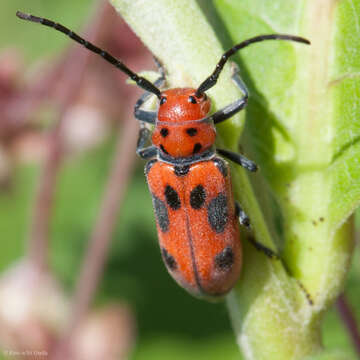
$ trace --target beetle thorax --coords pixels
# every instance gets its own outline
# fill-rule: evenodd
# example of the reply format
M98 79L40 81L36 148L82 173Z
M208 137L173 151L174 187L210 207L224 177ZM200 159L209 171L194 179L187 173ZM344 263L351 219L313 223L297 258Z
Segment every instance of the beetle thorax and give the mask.
M181 157L189 157L207 150L215 143L216 131L213 122L203 121L209 112L211 104L209 99L204 95L199 98L195 96L196 89L186 88L175 88L164 91L161 98L156 125L152 138L153 144L166 154L176 158Z

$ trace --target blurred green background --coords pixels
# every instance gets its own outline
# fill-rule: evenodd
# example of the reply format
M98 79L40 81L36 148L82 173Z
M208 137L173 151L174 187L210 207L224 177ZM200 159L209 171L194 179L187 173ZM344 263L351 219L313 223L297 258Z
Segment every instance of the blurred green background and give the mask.
M177 286L167 273L160 257L150 198L143 174L143 162L138 159L135 173L129 185L119 218L104 276L93 304L98 305L114 301L124 301L130 305L135 314L138 332L135 346L130 359L173 359L240 359L239 353L224 304L211 304L194 299ZM60 173L56 194L56 207L52 222L51 261L54 271L69 293L73 289L90 233L95 219L114 150L114 138L71 161L66 161ZM27 24L26 29L15 16L16 9L57 20L74 30L79 30L82 23L88 16L92 3L87 0L70 1L26 0L2 0L0 7L0 51L11 46L22 50L28 65L45 56L55 56L70 43L68 38L54 34L49 42L49 33L40 27ZM2 249L0 253L0 270L4 270L24 254L39 170L38 166L17 166L11 189L0 192L0 220L2 236ZM324 318L324 345L329 348L339 348L349 354L354 354L350 340L336 310L332 309ZM359 251L357 251L346 287L346 295L360 320L360 272Z

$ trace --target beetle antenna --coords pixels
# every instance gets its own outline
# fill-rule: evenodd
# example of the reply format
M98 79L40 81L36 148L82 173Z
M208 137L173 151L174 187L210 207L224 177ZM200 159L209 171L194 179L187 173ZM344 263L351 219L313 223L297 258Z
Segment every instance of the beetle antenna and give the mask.
M156 86L146 79L138 75L129 69L124 63L117 59L107 52L99 48L86 40L82 38L78 35L64 26L47 19L27 14L17 11L16 16L21 19L41 24L52 28L63 33L89 50L101 56L105 60L116 67L123 72L129 76L137 85L145 90L154 94L160 99L161 92Z
M244 41L234 46L224 53L221 58L212 74L204 81L201 84L198 88L195 95L199 98L206 91L215 85L222 70L228 59L239 50L244 48L251 44L267 40L282 40L293 41L302 43L310 45L310 41L304 38L296 36L291 35L277 34L271 34L267 35L262 35L251 38Z

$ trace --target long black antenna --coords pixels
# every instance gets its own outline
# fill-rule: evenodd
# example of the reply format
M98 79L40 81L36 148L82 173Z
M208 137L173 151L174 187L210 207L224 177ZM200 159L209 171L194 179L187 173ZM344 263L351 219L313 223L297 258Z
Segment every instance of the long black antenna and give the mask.
M220 74L225 64L229 58L238 51L243 48L254 43L263 41L268 40L285 40L298 42L310 45L310 41L304 38L292 35L274 34L269 35L262 35L251 38L244 41L234 46L223 54L215 69L211 75L203 82L201 84L198 88L195 95L199 97L206 91L215 85Z
M27 14L17 11L15 15L21 19L41 24L52 28L63 33L83 46L89 50L99 55L104 59L128 75L137 85L145 90L154 94L160 99L161 92L156 86L146 79L137 75L137 74L132 71L123 63L119 60L115 58L107 52L99 48L81 37L64 26L47 19Z

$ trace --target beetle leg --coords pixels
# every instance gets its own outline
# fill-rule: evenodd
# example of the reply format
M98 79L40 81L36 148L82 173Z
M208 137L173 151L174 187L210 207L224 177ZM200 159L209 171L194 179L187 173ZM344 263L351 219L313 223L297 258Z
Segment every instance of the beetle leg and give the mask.
M239 219L240 224L244 226L249 229L250 229L250 220L248 216L243 210L240 205L236 200L235 202L235 214Z
M149 159L150 159L157 155L158 151L158 149L154 146L150 146L145 148L144 148L139 151L137 151L137 153L141 158L146 160Z
M154 111L149 111L141 109L144 104L150 97L153 94L149 92L145 92L138 100L135 105L134 112L135 118L140 121L140 128L136 150L138 156L144 159L149 159L157 155L158 151L155 146L145 146L149 139L151 134L151 130L147 126L146 124L155 124L157 113ZM154 85L160 88L164 85L165 81L165 71L163 66L158 59L154 56L154 60L158 68L160 76L154 83Z
M249 236L247 237L251 244L258 250L262 252L267 256L270 258L280 259L279 255L273 250L258 242L252 237L254 236ZM248 228L249 230L250 226L250 221L248 216L243 210L237 201L235 201L235 213L236 215L239 219L240 224Z
M142 158L145 159L149 159L157 155L157 148L154 146L149 146L147 147L145 146L149 139L151 134L151 131L147 128L143 122L141 122L140 127L137 144L136 151L137 155Z
M238 68L233 62L232 67L232 79L236 85L242 92L244 94L243 97L230 104L211 115L215 125L216 124L228 119L241 110L247 105L249 93L245 85L242 81L238 73Z
M145 92L138 100L135 105L134 110L134 114L135 118L139 120L147 123L154 124L156 119L157 113L154 111L144 110L141 108L149 99L152 94L151 92ZM155 62L158 68L160 75L160 77L153 83L156 87L160 88L164 85L165 81L165 73L164 68L158 59L154 57Z
M246 169L252 172L256 172L258 168L258 166L252 161L248 159L242 155L228 150L222 149L217 149L217 152L221 155L230 160L236 163Z
M262 252L267 256L272 259L280 259L280 256L273 250L258 242L251 236L249 237L247 237L250 242L257 250Z

